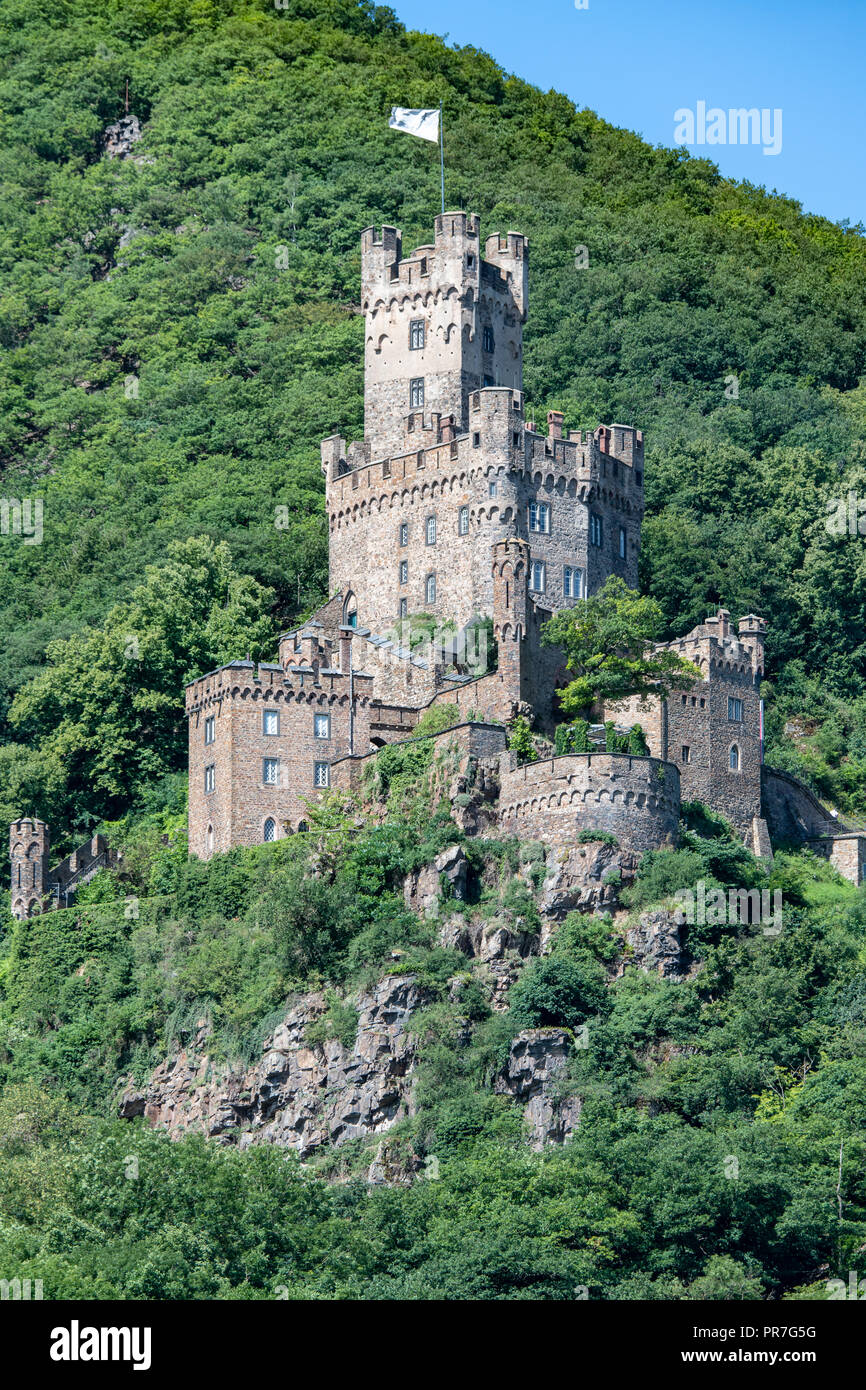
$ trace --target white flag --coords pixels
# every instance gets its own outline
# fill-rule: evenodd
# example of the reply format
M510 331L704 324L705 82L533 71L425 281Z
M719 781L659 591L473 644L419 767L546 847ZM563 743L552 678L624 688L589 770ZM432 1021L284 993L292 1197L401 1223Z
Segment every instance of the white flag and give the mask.
M389 123L390 128L412 134L421 138L435 143L439 142L439 109L414 109L398 107L392 107Z

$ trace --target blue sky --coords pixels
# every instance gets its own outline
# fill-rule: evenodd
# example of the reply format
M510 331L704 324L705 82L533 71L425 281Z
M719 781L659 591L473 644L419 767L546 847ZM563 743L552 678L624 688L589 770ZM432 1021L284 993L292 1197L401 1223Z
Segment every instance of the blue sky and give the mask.
M652 144L673 145L677 109L750 108L782 111L780 153L766 156L760 144L710 144L689 147L696 155L710 157L726 175L777 190L833 221L866 222L866 0L605 0L588 0L588 9L576 9L575 0L536 0L530 5L499 0L389 0L406 27L448 36L450 42L485 49L507 70L540 87L565 92L579 107L588 106L612 124L636 131Z

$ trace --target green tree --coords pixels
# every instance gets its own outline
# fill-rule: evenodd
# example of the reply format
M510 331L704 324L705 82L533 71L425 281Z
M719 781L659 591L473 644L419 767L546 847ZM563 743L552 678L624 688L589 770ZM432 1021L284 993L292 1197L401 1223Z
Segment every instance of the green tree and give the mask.
M271 592L234 568L227 544L203 537L172 543L165 564L147 567L145 582L135 589L129 601L113 606L102 626L48 645L46 668L19 691L10 710L10 723L38 749L39 777L34 786L36 805L30 807L56 823L70 822L80 830L101 819L117 815L135 800L144 785L183 765L186 743L183 691L186 683L209 669L250 652L254 658L264 655L272 641Z
M566 652L568 669L577 674L559 693L561 706L567 713L579 715L597 701L616 701L632 696L665 696L672 690L687 689L702 676L698 668L674 652L653 646L664 619L658 602L629 589L622 578L612 575L598 593L571 609L559 611L544 627L541 640L547 645L560 645Z

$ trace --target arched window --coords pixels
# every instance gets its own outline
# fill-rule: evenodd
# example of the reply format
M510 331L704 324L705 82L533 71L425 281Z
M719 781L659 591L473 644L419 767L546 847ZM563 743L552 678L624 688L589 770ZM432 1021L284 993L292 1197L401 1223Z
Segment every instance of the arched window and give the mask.
M274 841L276 837L276 825L274 819L270 817L266 819L264 826L264 841L269 842Z
M460 535L464 535L468 534L469 526L469 508L464 506L460 508L459 515L458 531Z
M207 850L209 854L212 854L214 849L214 831L212 825L208 825L206 835Z
M729 766L730 770L735 772L740 770L740 753L738 745L734 744L730 747L729 760Z
M308 831L308 824L304 819L298 822L297 831L299 833L303 833Z
M436 578L434 573L427 576L425 590L427 604L435 604L436 600Z
M429 516L426 521L426 544L431 545L436 543L436 516Z

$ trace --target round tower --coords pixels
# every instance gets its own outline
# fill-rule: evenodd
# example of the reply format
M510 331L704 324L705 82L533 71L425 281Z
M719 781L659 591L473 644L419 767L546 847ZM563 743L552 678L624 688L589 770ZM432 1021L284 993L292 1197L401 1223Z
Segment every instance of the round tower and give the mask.
M11 893L12 916L22 919L36 915L42 910L43 900L49 889L50 834L48 824L36 818L24 817L10 824Z

